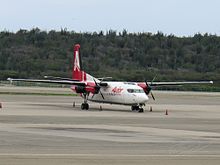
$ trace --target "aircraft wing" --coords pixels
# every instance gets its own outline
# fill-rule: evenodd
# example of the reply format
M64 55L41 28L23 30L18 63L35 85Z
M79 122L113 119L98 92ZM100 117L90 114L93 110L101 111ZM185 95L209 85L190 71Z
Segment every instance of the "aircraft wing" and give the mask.
M213 81L187 81L183 82L149 82L147 83L151 86L170 86L181 85L185 85L189 84L187 85L198 84L213 84Z
M74 85L85 86L86 84L87 83L73 80L65 80L59 79L61 80L51 79L53 80L49 79L44 80L38 79L18 79L8 78L7 80L11 82L14 81L19 81L28 82L43 83L48 83L61 84L70 85Z
M63 80L74 81L78 81L79 83L79 80L75 80L70 78L56 77L52 76L44 76L45 79L56 80Z

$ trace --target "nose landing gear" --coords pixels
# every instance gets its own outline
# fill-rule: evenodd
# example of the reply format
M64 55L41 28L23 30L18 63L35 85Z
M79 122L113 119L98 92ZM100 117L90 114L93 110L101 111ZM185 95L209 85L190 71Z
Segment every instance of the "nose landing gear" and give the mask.
M143 108L139 108L139 111L137 112L142 113L144 112Z
M138 111L139 113L143 113L144 111L142 107L144 105L142 104L138 105L132 105L131 108L132 111Z

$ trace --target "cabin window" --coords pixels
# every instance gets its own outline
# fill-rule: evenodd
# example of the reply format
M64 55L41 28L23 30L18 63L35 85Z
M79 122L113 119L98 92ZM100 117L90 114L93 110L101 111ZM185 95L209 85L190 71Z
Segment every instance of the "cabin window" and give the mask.
M145 92L141 89L128 89L126 90L130 93L143 93Z

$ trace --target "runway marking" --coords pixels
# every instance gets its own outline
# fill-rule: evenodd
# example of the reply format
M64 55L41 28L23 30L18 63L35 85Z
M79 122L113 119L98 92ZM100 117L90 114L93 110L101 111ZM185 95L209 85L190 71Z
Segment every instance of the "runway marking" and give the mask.
M68 156L66 157L73 156L77 156L81 157L85 156L92 157L104 157L102 156L109 157L204 157L202 158L207 157L209 157L220 158L220 155L215 154L207 155L201 155L203 154L199 155L198 154L192 155L194 154L186 155L187 154L181 155L162 155L164 154L158 155L154 155L156 154L150 155L151 154L147 155L145 155L139 154L141 155L124 154L30 154L22 153L24 154L12 153L10 154L0 153L0 156L39 156L46 157L50 156L54 157L61 156Z

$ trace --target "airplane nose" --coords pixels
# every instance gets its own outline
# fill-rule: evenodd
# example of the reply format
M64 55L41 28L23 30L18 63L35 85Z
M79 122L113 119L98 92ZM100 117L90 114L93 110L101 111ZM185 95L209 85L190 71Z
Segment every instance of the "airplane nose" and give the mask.
M149 99L147 95L143 96L142 100L144 101L142 102L147 102Z
M133 103L138 103L138 104L142 103L146 103L149 99L147 95L145 94L138 94L140 95L135 94L137 95L133 95Z
M146 103L149 99L147 95L141 95L143 96L139 97L139 103Z

